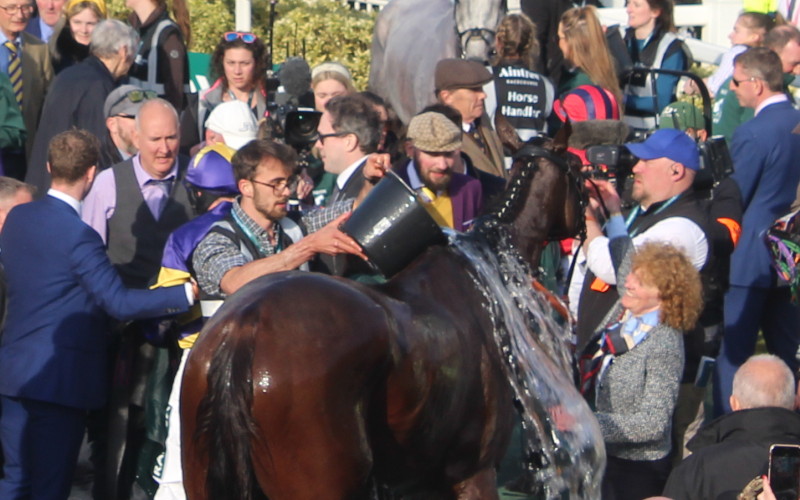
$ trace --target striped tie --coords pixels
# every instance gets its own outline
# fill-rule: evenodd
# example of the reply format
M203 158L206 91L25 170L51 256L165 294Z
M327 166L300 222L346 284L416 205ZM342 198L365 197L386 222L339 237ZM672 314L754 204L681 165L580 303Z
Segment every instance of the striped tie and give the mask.
M7 41L3 44L9 51L9 56L8 75L11 83L14 90L16 99L19 105L22 106L23 98L23 88L21 62L19 55L17 46L12 41Z

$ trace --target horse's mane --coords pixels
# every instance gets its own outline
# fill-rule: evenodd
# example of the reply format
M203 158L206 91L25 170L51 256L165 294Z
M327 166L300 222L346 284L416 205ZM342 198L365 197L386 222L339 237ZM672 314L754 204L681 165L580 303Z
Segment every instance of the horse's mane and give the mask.
M482 224L493 224L492 220L506 224L513 222L520 212L526 202L533 177L538 168L537 162L542 160L534 157L532 161L520 161L521 157L537 156L533 154L523 154L515 157L515 169L503 195L494 201L487 210L484 216L477 221L476 226ZM520 149L524 153L525 148L530 147L549 155L554 149L552 141L540 138L532 140Z

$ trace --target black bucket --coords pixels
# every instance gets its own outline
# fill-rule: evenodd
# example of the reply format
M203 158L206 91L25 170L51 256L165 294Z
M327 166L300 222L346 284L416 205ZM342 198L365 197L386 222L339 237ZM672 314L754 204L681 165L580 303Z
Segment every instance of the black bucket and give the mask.
M385 177L376 185L343 225L341 229L359 243L373 266L386 277L389 278L403 269L431 245L445 243L446 239L441 229L424 207L413 190L394 172L389 171Z

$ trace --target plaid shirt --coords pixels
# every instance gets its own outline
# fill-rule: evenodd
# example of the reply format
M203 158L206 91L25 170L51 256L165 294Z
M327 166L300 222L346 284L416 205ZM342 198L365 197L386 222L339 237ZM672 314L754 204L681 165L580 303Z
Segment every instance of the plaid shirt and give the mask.
M221 234L213 232L206 235L193 252L192 263L198 283L204 292L210 295L225 296L219 287L223 276L232 268L242 266L252 261L253 257L242 253L238 245L233 241ZM301 219L309 234L317 231L344 213L352 209L353 199L334 203L328 207L309 210L302 214ZM234 204L232 210L247 230L256 237L258 244L267 257L279 252L271 242L267 231L256 223L253 219L244 212L237 200ZM222 224L230 224L226 219Z

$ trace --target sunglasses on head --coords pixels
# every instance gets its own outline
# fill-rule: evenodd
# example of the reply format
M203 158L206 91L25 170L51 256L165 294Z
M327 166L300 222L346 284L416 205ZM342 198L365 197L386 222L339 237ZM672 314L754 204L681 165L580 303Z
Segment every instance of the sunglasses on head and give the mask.
M158 97L157 93L153 91L149 90L144 90L136 89L127 92L111 105L109 109L112 109L119 104L126 100L126 99L135 104L140 102Z
M228 42L233 42L240 38L244 43L250 44L254 42L258 38L255 34L247 32L243 32L231 31L232 32L227 32L223 35L223 39Z

